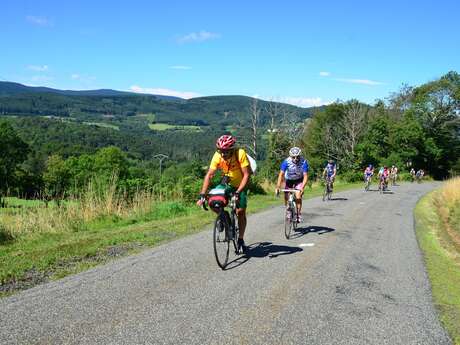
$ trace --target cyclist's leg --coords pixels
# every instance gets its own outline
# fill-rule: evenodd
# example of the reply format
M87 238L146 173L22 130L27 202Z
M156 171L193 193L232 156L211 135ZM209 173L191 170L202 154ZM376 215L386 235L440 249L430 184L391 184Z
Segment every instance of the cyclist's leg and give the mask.
M236 210L237 215L238 219L239 233L239 239L243 239L244 238L245 230L247 222L246 214L247 202L247 191L245 190L240 193L239 198L238 207Z

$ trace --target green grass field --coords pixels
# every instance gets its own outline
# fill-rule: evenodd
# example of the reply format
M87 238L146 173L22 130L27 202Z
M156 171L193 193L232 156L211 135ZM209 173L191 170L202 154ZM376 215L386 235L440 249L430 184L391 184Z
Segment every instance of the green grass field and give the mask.
M169 130L175 130L194 131L201 131L201 127L197 126L187 125L188 126L171 125L164 123L156 123L154 124L149 124L149 128L152 130L160 131Z
M115 125L101 122L83 122L83 124L91 126L95 126L104 128L108 128L116 130L119 130L119 127Z
M215 216L212 212L205 212L196 206L176 201L157 203L148 213L141 216L124 218L116 217L103 217L85 224L78 224L72 229L64 231L32 232L14 239L2 237L2 230L0 222L0 296L10 294L22 289L30 287L41 282L60 278L70 274L76 273L107 261L115 257L131 253L201 231L212 223ZM248 213L253 213L269 207L282 204L282 198L275 198L274 193L270 191L268 195L249 195ZM26 201L14 198L9 198L9 202L24 207L33 207L42 206L40 201ZM321 195L323 190L322 186L314 185L311 189L307 188L304 197L306 199ZM337 182L335 192L362 186L360 184L341 184Z
M457 261L460 257L460 253L454 253L445 246L443 242L444 235L444 226L439 217L434 202L436 191L427 195L420 200L415 209L416 225L416 231L419 244L424 254L427 271L431 282L432 291L435 304L440 314L440 320L449 333L455 345L460 345L460 266Z

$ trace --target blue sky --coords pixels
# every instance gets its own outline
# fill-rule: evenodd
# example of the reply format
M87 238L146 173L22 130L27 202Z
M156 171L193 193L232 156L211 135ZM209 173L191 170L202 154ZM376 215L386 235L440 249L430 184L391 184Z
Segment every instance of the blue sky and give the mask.
M401 84L418 85L437 78L451 70L460 71L460 1L448 0L426 1L239 1L142 1L138 0L122 1L73 1L7 0L0 3L0 40L2 48L0 55L0 80L65 89L86 89L107 88L175 95L186 98L198 96L238 94L283 101L303 106L324 104L338 99L345 100L353 98L370 103L400 89Z

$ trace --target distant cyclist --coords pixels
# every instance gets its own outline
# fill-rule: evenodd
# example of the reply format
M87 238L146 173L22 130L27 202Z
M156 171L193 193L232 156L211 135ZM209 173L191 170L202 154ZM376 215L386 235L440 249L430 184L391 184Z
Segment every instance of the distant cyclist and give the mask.
M323 171L323 178L328 180L331 184L331 191L332 191L335 178L336 174L336 166L335 162L331 159L330 159L325 167Z
M217 150L213 155L209 169L204 179L199 199L196 204L200 206L205 202L205 195L216 170L220 169L223 175L222 188L226 188L226 192L230 193L234 193L237 198L237 207L236 211L238 219L239 233L238 244L238 248L245 252L247 248L244 241L244 237L247 220L246 218L247 198L247 193L246 188L250 178L250 164L244 149L236 149L236 137L229 135L223 135L217 139L216 145Z
M416 175L415 169L413 168L410 170L411 182L414 182Z
M396 185L396 183L398 175L398 168L394 165L392 165L390 172L390 178L392 182L392 185Z
M297 147L292 147L289 152L289 157L284 160L281 164L276 187L276 193L278 196L283 179L287 189L296 189L297 191L295 194L296 199L297 213L298 217L297 222L302 222L303 220L301 216L302 200L302 195L308 180L308 175L309 167L308 163L301 155L301 149ZM285 205L287 205L288 193L285 193Z
M388 181L390 174L390 168L389 170L387 166L385 166L379 170L379 182L382 189L382 190L386 190L388 185Z
M364 180L365 184L369 179L369 185L370 183L372 175L373 177L374 172L374 168L372 164L369 164L364 171Z

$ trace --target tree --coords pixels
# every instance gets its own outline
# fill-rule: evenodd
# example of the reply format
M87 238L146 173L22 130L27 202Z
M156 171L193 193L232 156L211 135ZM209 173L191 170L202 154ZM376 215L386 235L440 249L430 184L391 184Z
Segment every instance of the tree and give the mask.
M64 198L70 183L70 173L68 168L65 164L65 162L61 156L57 155L52 155L48 157L46 165L46 170L43 175L43 179L45 186L45 196L46 200L55 199L59 204L59 200Z
M25 160L29 151L29 147L18 135L11 125L5 122L0 122L0 204L4 205L3 197L13 185L16 170L17 166Z

